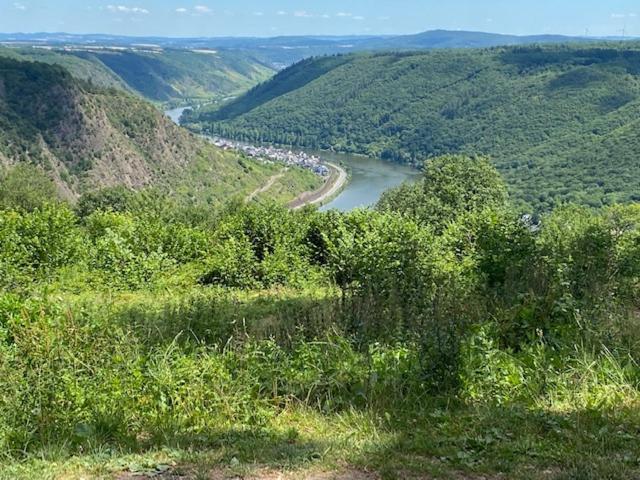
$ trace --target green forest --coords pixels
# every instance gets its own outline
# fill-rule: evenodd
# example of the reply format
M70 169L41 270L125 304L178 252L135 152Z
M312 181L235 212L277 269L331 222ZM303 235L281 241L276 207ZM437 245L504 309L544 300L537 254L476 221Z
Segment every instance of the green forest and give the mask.
M346 472L342 478L401 478L628 479L640 475L639 350L640 207L636 205L602 207L564 206L542 214L538 221L520 215L500 174L486 157L448 156L427 160L421 181L388 192L375 209L322 213L310 208L292 212L276 204L231 202L212 210L184 206L163 195L118 188L86 193L73 206L56 200L46 179L17 190L11 174L0 183L0 478L253 478L254 473L282 472L280 478L322 478L325 470Z
M363 154L420 166L425 159L445 154L488 155L505 178L514 202L522 212L548 211L567 202L595 207L637 201L640 184L637 156L640 152L636 134L640 101L640 50L636 42L602 44L500 47L480 50L436 50L425 52L356 54L304 60L223 106L205 107L192 113L186 121L195 130L250 141L265 141Z
M46 63L63 67L77 79L89 81L97 86L124 90L151 101L165 105L180 105L216 101L240 94L273 75L275 70L250 52L208 49L198 50L149 47L127 48L84 47L66 48L39 48L33 47L0 47L0 57Z

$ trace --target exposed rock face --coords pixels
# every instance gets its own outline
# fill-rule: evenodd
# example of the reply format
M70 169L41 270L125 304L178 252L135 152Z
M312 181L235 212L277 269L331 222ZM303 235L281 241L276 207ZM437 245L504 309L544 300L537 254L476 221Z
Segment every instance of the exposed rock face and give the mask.
M74 197L86 189L123 184L134 189L162 182L190 164L205 144L201 140L173 124L151 105L128 94L112 90L99 89L73 79L67 72L58 67L30 62L0 59L0 165L6 166L23 161L39 164L50 173L66 197Z

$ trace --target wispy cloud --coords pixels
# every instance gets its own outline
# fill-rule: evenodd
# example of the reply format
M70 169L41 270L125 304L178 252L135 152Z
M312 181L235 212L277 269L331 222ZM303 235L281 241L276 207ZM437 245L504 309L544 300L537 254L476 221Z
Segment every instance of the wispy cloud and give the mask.
M204 5L197 5L194 7L194 11L198 13L204 14L205 13L211 13L211 9L208 6Z
M635 18L639 15L635 13L612 13L611 16L612 19L618 19Z
M13 3L14 10L15 9L23 11L27 10L27 8L24 4L16 2L17 3Z
M288 14L286 13L288 12L281 10L276 13L279 16L284 16Z
M310 18L314 16L310 13L304 10L299 10L301 11L295 11L293 15L296 17L305 18Z
M347 18L359 21L365 20L365 17L361 15L354 15L353 13L349 12L338 12L335 17L343 18Z
M122 5L107 5L107 10L111 12L118 13L146 14L151 13L147 9L139 7L130 7Z
M264 13L260 11L253 12L253 15L256 16L263 16L264 14Z
M177 14L178 13L183 14L188 12L189 11L185 8L181 7L175 10Z

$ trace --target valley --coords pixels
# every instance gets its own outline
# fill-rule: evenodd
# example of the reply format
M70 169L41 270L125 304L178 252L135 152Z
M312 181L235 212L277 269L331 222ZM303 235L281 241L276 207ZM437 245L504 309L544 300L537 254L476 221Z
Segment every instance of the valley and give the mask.
M172 192L179 202L202 204L215 204L250 192L269 178L278 167L246 158L233 152L226 152L175 125L151 104L120 89L107 89L76 78L61 66L46 63L21 61L0 56L0 160L5 168L17 165L30 165L44 173L54 181L60 198L73 202L86 193L101 189L122 186L132 190L154 189L163 192ZM288 173L277 197L287 202L309 188L314 188L320 183L314 174L295 169Z
M619 480L640 479L640 42L632 38L640 22L632 6L623 2L439 2L301 2L138 2L101 5L79 0L48 2L26 0L2 5L0 19L0 480ZM62 28L94 33L46 33Z
M202 108L185 119L189 128L249 142L258 140L371 156L398 163L420 166L427 158L450 153L490 155L508 183L512 195L523 211L547 210L568 201L595 206L635 201L640 187L637 166L638 144L635 132L640 95L638 76L640 56L637 43L622 44L518 47L483 50L440 50L431 52L359 54L303 60L247 93L217 109Z

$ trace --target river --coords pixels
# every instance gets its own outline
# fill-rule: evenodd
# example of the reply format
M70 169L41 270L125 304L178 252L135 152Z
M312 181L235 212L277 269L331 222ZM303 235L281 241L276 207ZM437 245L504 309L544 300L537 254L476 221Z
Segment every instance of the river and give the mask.
M181 107L179 108L171 109L164 112L166 116L167 116L175 123L179 125L180 116L181 117L183 112L189 108L190 107Z
M407 181L417 181L421 172L413 168L388 162L375 158L323 151L311 151L299 149L318 156L325 161L344 165L350 173L350 180L346 187L332 201L321 207L322 211L334 209L342 211L349 211L359 207L366 207L374 205L385 190L399 185ZM186 108L183 107L164 111L176 124Z
M324 152L310 152L318 155L325 161L342 164L347 167L350 174L349 182L342 192L331 201L320 208L321 211L336 209L342 211L349 211L359 207L366 207L374 205L379 199L384 191L408 181L417 181L420 175L418 170L410 167L393 163L370 157L336 153L322 151Z

